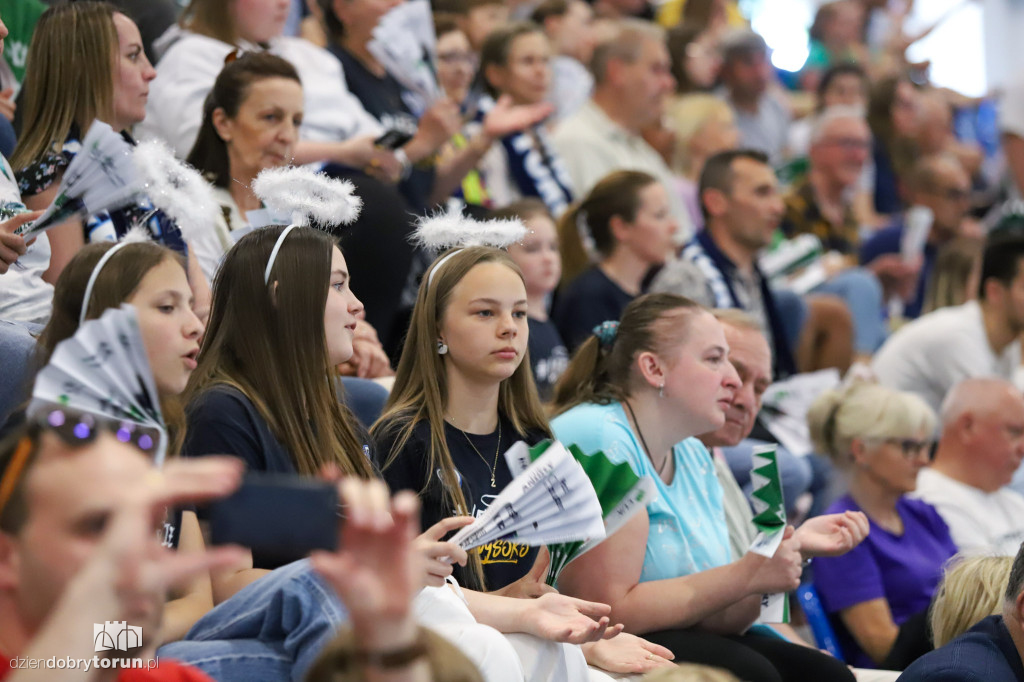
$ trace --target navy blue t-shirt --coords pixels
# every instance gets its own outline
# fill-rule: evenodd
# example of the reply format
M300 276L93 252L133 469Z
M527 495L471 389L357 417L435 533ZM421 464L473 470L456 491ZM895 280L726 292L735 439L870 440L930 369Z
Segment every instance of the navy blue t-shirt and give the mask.
M614 282L597 266L593 266L577 277L558 296L552 316L552 319L568 348L573 352L592 332L594 327L605 321L618 321L624 309L635 298L622 289Z
M900 253L901 242L904 229L902 223L878 230L867 239L861 246L859 256L861 265L865 265L882 255ZM911 319L919 316L923 307L927 289L927 284L931 276L937 254L937 247L927 242L924 248L923 261L913 299L905 303L904 316Z
M531 367L540 397L544 401L550 400L553 396L555 384L568 366L569 353L555 326L550 320L543 321L528 317L529 333L529 354Z
M298 471L291 456L281 444L253 403L238 389L225 385L216 385L205 391L191 401L186 409L187 431L181 454L187 457L214 455L230 455L245 461L247 471L252 472L298 475ZM273 569L302 557L271 557L253 553L254 568ZM363 443L363 454L372 461L368 435L360 429L357 433ZM205 517L204 511L200 509L200 518Z
M510 422L502 416L500 442L497 429L489 435L468 434L446 423L445 437L471 516L479 516L512 480L511 472L503 455L516 441L523 440L532 445L548 437L544 434L519 435ZM440 471L428 471L428 453L430 441L430 425L423 420L415 428L412 436L390 465L382 473L393 494L404 489L418 493L422 501L421 524L424 531L441 520L458 513L445 504ZM499 589L523 577L534 564L539 549L504 541L496 541L478 548L488 590ZM379 454L381 468L392 454L400 427L396 420L390 429L387 425L375 432L374 451ZM475 587L462 567L455 565L454 575L461 585ZM495 485L491 485L491 469L494 465L496 452Z

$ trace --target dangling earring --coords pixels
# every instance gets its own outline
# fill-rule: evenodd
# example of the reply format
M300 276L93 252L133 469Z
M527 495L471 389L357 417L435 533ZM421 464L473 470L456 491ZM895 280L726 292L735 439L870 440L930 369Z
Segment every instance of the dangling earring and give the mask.
M664 396L664 389L665 385L663 382L659 387L659 398L663 398Z
M448 347L443 341L439 340L437 343L437 351L438 355L444 355L448 353Z

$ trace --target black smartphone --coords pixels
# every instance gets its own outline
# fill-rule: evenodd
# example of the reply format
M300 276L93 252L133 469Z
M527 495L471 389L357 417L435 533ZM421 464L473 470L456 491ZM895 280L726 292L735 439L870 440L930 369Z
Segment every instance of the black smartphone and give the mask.
M373 141L375 146L389 150L394 150L403 146L413 138L412 134L395 129L390 129Z
M286 561L300 558L317 549L332 551L337 549L340 510L336 485L315 479L295 475L248 473L238 490L230 496L212 503L208 510L211 545L236 544L247 547L260 556L278 558Z

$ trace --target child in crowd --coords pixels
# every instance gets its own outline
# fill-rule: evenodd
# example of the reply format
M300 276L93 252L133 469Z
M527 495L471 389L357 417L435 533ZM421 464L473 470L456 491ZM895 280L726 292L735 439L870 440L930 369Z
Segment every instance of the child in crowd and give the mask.
M555 385L569 362L568 352L553 322L549 318L550 300L561 276L561 261L557 229L543 202L536 199L523 199L493 213L494 219L518 219L523 221L528 231L523 241L509 246L509 254L522 271L527 293L528 305L529 348L530 364L540 397L544 401L551 400Z
M589 336L593 328L605 321L618 320L625 306L643 291L653 268L664 264L672 255L678 226L672 215L666 188L652 176L643 172L623 170L612 173L599 181L584 199L569 209L558 221L564 268L562 286L552 317L569 349L575 349Z

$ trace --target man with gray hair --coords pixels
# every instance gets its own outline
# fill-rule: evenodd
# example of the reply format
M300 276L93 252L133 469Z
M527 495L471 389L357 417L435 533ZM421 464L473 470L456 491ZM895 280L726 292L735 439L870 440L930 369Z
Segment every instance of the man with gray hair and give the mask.
M1024 682L1024 576L1024 544L1017 551L1005 591L1002 614L990 616L982 620L965 633L940 648L921 657L906 669L897 682Z
M862 359L868 359L884 342L887 332L883 317L883 291L877 275L865 269L848 266L856 262L854 256L859 245L859 222L854 215L851 200L870 152L871 134L863 113L858 107L836 106L823 110L813 125L809 157L810 167L805 179L793 187L784 199L786 208L781 227L788 238L803 234L812 234L820 240L825 250L845 255L843 267L829 273L828 280L816 287L815 292L836 295L843 299L850 311L854 321L854 352Z
M670 207L684 237L693 235L692 225L678 192L674 191L674 175L657 151L642 138L643 130L661 119L669 96L674 88L664 30L657 26L640 20L620 20L617 35L596 46L590 61L595 83L592 97L575 114L562 120L551 139L568 169L578 196L583 197L600 180L615 170L633 170L645 172L655 177L664 185L670 199Z
M941 436L933 464L919 473L915 495L934 506L948 525L953 540L961 552L981 552L1013 555L1024 539L1024 496L1007 487L1024 457L1024 395L1008 381L998 378L970 378L960 382L949 392L941 407Z

